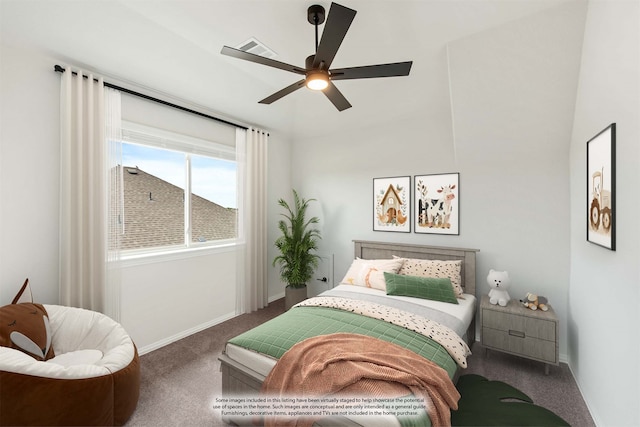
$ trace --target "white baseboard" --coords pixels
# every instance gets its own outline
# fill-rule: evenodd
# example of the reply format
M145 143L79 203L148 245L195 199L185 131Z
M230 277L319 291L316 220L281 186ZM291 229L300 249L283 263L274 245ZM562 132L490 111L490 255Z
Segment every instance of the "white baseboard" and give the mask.
M275 295L273 295L268 298L268 302L270 303L274 301L285 297L285 293L283 292Z
M184 331L151 344L145 346L138 349L139 355L145 354L160 348L191 335L235 317L239 314L233 312L222 316ZM284 292L271 296L267 299L269 303L285 297L285 293Z
M605 425L600 422L599 418L583 392L580 382L574 373L570 362L568 359L567 364L571 374L577 386L578 390L584 401L590 414L593 421L596 426Z
M560 363L564 363L569 364L569 359L567 355L562 353L560 353L559 356L559 361Z
M232 312L209 321L161 340L138 349L139 355L143 355L189 336L233 318L238 314Z

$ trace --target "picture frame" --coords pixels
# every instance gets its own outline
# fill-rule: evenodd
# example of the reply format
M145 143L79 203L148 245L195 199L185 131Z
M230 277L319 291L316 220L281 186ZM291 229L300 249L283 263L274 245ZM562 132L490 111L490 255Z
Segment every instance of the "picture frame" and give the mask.
M373 231L402 232L410 233L411 229L411 221L410 176L400 176L396 177L373 178Z
M588 141L586 150L587 172L586 180L587 184L587 241L613 251L616 247L616 143L616 124L612 123Z
M414 233L422 233L452 235L460 235L459 221L460 217L460 186L459 173L445 173L443 174L415 175L414 180Z

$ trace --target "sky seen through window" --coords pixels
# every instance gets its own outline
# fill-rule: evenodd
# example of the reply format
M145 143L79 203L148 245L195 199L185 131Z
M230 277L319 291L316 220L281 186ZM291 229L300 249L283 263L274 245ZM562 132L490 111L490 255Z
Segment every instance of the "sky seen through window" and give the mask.
M235 162L192 154L192 193L227 208L237 208L236 191L236 166ZM147 173L153 175L178 187L185 189L185 154L175 151L148 147L141 145L122 142L122 160L125 167L137 167Z

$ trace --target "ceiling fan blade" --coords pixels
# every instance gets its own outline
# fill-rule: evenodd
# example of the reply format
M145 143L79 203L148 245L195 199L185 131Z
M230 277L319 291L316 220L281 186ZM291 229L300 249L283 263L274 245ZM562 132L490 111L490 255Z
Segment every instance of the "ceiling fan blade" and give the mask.
M305 69L264 57L226 46L224 46L221 51L222 54L264 65L303 75L307 72Z
M353 106L348 101L344 96L333 83L329 82L329 84L327 88L323 90L324 93L327 97L334 105L340 112Z
M350 26L357 12L356 11L336 3L332 3L326 20L321 39L318 45L313 65L313 69L318 69L323 62L323 69L327 70L330 66Z
M275 93L258 102L264 104L270 104L287 95L305 86L305 79L296 82Z
M393 63L385 64L337 69L330 70L331 76L331 80L343 80L352 79L371 78L403 76L408 76L412 65L412 61L407 62Z

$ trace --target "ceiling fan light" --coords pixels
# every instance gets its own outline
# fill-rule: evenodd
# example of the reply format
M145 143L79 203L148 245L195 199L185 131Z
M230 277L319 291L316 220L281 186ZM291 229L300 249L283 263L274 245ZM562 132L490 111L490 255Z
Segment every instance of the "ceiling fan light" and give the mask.
M329 79L328 75L324 72L318 71L320 72L315 72L309 73L306 79L306 85L309 89L317 91L325 89L329 83Z

